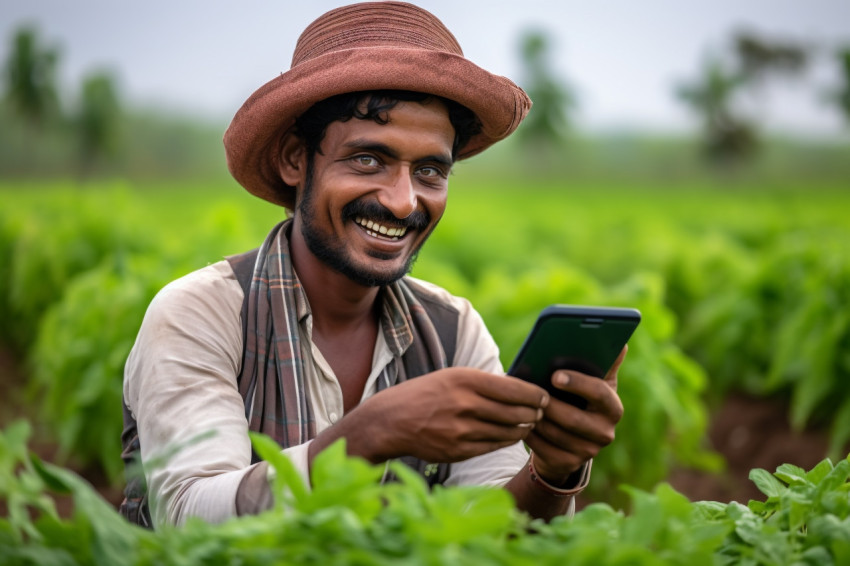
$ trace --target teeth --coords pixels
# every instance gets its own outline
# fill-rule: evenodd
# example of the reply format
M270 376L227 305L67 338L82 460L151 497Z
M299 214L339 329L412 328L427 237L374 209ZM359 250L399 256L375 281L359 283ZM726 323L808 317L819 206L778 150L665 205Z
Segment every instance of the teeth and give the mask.
M358 224L365 228L368 234L375 237L383 236L395 239L401 237L406 233L407 229L402 227L389 227L378 223L371 220L367 220L361 217L354 218Z

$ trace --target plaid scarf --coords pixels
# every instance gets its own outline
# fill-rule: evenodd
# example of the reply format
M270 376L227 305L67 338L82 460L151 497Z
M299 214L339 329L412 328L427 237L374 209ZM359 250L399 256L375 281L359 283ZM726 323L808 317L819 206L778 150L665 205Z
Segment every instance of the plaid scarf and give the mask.
M258 251L247 298L246 329L242 368L238 381L250 429L270 436L285 448L304 443L316 436L316 426L311 404L298 328L300 313L309 312L305 294L294 272L289 254L288 233L291 227L291 219L274 227ZM379 296L382 302L381 327L388 346L394 355L393 360L382 372L377 382L378 391L410 378L446 367L446 356L436 326L417 296L418 284L405 278L383 288Z
M316 435L298 329L299 319L310 312L306 297L292 269L287 236L291 221L283 221L272 230L257 253L248 294L242 310L245 323L242 369L237 379L250 429L272 436L283 448L302 444ZM382 370L376 385L379 391L399 382L448 366L445 347L451 348L449 359L453 356L457 327L457 313L450 307L434 300L412 280L405 278L382 289L381 327L386 341L393 354L393 361ZM137 474L128 477L124 499L118 511L131 522L152 529L145 479ZM125 426L122 436L122 457L131 470L140 452L137 424L126 404L122 402ZM449 465L425 462L413 457L402 457L401 460L419 472L430 486L442 482L449 474ZM395 478L390 473L386 479L390 481Z

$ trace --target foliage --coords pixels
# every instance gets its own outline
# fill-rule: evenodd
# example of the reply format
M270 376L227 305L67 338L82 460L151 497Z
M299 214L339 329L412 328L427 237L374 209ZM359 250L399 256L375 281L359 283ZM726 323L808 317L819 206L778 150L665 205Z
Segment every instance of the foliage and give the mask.
M116 90L114 78L108 72L99 72L87 76L83 82L79 109L76 116L75 122L79 140L80 164L84 177L91 173L98 158L114 158L116 154L118 127L121 112L118 94Z
M841 85L835 93L833 97L836 105L843 115L848 126L850 126L850 47L846 47L838 51L836 57L840 71L841 81Z
M77 462L100 464L109 478L117 479L123 470L120 454L120 432L122 420L122 383L123 367L147 305L161 286L173 273L164 268L161 257L139 255L126 258L112 256L96 267L76 277L64 290L62 300L47 311L41 322L37 339L32 349L33 371L30 388L40 399L40 411L46 424L55 431L60 448L59 459L65 460L71 457Z
M13 199L0 210L0 225L5 227L0 233L2 249L8 250L8 255L4 254L6 275L1 287L5 292L0 299L3 304L0 310L9 314L3 327L2 338L21 348L33 342L42 316L49 307L60 299L63 291L75 276L95 267L108 256L126 257L154 246L150 238L141 236L141 226L118 219L130 215L130 194L120 189L104 191L95 198L83 198L72 192L55 192L44 202L26 210L16 207Z
M66 215L60 223L47 206L44 224L30 224L28 237L14 236L11 307L37 330L29 355L34 373L30 389L38 399L42 419L58 439L62 455L83 464L96 463L116 480L120 471L119 447L122 369L145 309L158 288L181 273L222 256L226 240L247 240L246 248L261 240L238 236L247 229L230 207L213 208L202 223L196 223L190 247L182 237L142 235L140 222L106 220L116 202L95 214L99 206L95 200L80 202L80 224L74 229L74 219ZM597 461L591 495L612 500L617 486L624 478L641 487L651 486L677 464L717 469L719 462L702 447L707 415L700 398L706 382L704 373L674 344L675 319L663 304L663 283L651 274L637 275L619 286L608 288L577 269L564 269L542 256L538 271L525 273L513 287L502 284L511 277L499 266L490 267L465 291L487 321L499 343L513 355L540 309L548 303L625 304L642 308L646 319L635 339L627 370L623 371L621 393L629 409L620 440ZM430 256L443 265L463 266L465 246L453 247L450 257ZM70 241L86 252L79 256L64 250ZM442 283L440 273L424 271L424 277ZM469 250L470 258L481 254L480 245ZM53 271L56 277L43 277Z
M550 58L551 50L551 37L539 30L526 30L520 39L520 52L524 77L523 86L533 102L533 107L519 131L519 136L538 151L550 144L559 145L564 139L570 123L569 114L575 104L574 96L569 87L552 71Z
M703 123L704 150L708 160L717 165L736 165L750 159L761 144L753 120L747 118L738 108L743 91L758 94L755 88L763 85L769 77L776 75L794 76L802 73L808 62L806 48L791 42L764 38L748 32L739 32L732 38L731 61L716 56L703 67L700 78L692 83L681 85L676 94L699 115Z
M4 66L5 98L17 111L36 127L42 127L46 120L58 111L58 101L56 85L56 68L60 54L56 48L43 46L36 30L29 27L21 27L13 36L9 57Z
M645 314L620 375L620 392L627 409L615 443L599 454L589 497L619 505L616 486L625 481L645 490L664 478L674 465L716 470L719 462L704 446L707 404L734 389L758 395L783 395L792 400L794 425L832 424L832 458L841 452L849 430L847 346L850 336L844 305L848 303L848 233L843 212L848 202L844 193L789 192L609 191L577 187L568 194L543 185L521 194L489 184L482 187L459 186L441 223L418 260L414 273L472 301L500 345L503 364L507 367L541 307L554 303L638 306ZM65 454L83 464L99 464L117 479L121 369L151 296L168 281L226 255L254 247L282 214L277 208L205 185L190 193L170 187L133 194L115 187L0 192L0 251L10 260L0 264L0 314L5 315L2 339L28 354L34 376L30 388L40 407L40 418L60 441Z
M161 564L436 564L503 565L562 564L565 556L572 564L603 565L844 564L850 555L850 461L844 460L834 467L827 459L808 472L791 465L780 466L774 475L755 469L750 476L768 498L745 506L736 503L692 502L662 483L652 493L628 487L632 503L628 515L605 504L593 504L572 518L558 518L545 525L516 511L507 491L481 487L436 488L431 493L417 474L397 463L391 464L402 482L388 485L377 484L384 469L346 456L342 441L317 456L313 465L312 489L308 489L270 438L253 436L254 446L275 468L275 507L261 515L233 519L215 526L192 518L182 527L165 526L151 532L127 523L74 474L26 455L27 424L18 422L0 435L0 498L9 508L8 518L0 518L0 552L9 566L36 564L107 564L111 566ZM70 519L59 519L45 491L69 494L75 508Z
M742 77L728 71L717 61L713 61L704 66L700 79L694 83L682 85L677 92L679 98L690 106L696 113L701 115L704 133L704 151L710 161L717 164L733 163L750 158L756 149L757 143L754 127L748 121L738 115L732 108L732 100L743 81Z

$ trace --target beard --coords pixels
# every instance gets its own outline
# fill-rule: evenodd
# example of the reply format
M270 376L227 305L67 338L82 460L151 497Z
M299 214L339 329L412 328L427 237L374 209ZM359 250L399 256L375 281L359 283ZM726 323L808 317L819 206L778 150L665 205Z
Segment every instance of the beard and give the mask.
M368 287L379 287L392 284L410 272L421 248L435 226L430 226L430 215L423 211L417 210L405 219L398 219L387 209L376 202L356 200L344 206L342 212L343 219L352 223L357 216L391 224L397 226L401 225L419 232L427 230L426 236L399 268L390 269L380 265L393 257L374 251L369 254L375 260L366 264L353 260L344 240L323 231L316 221L313 187L313 168L312 159L308 159L303 198L296 209L301 216L301 233L309 250L324 264L347 277L357 284Z

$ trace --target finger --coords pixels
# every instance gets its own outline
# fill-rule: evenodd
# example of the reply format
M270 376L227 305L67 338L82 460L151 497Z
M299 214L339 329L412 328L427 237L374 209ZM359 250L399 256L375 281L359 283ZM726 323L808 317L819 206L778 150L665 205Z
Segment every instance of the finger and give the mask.
M502 443L513 444L526 438L533 427L529 426L503 425L495 423L484 422L479 421L470 424L465 430L461 430L458 439L463 442L484 443Z
M580 438L575 438L566 448L554 444L533 430L525 439L525 443L534 453L538 468L542 467L541 463L546 462L548 468L557 470L561 474L569 474L576 470L587 461L595 457L598 453L599 447Z
M474 371L467 374L468 383L479 395L504 404L519 405L536 408L544 408L548 402L549 396L545 390L538 386L512 376L499 376L481 371Z
M628 343L623 348L612 366L606 374L604 381L610 385L615 390L617 390L618 382L618 372L628 352Z
M610 384L601 379L574 371L558 370L552 375L552 382L555 387L575 394L587 400L588 404L586 411L603 413L609 416L616 423L622 418L623 407L619 397Z
M535 433L548 440L551 444L561 447L568 447L573 445L577 439L595 444L600 447L608 445L614 441L616 423L611 421L604 414L585 411L559 401L554 400L551 407L546 411L546 417L535 426Z
M475 418L481 420L508 426L533 425L542 419L544 414L543 408L539 407L531 407L524 405L516 405L495 401L483 397L477 399L475 404L469 409L468 413Z

